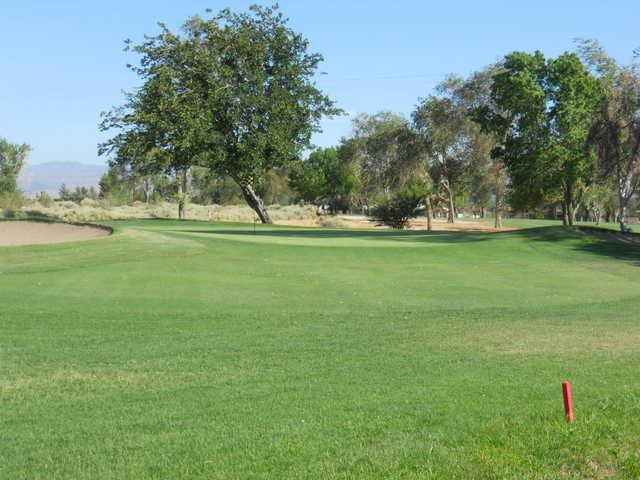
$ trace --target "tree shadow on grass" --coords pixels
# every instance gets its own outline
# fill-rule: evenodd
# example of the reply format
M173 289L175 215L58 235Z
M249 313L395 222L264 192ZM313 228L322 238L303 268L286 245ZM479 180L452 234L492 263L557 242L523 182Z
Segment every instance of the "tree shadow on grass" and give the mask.
M198 234L242 236L261 238L276 238L309 239L319 240L326 239L354 239L361 240L411 242L440 243L459 243L480 242L488 240L492 234L488 233L466 232L450 232L440 231L436 232L418 231L396 231L386 230L382 231L362 230L350 230L273 228L265 229L259 228L255 230L229 228L225 229L178 230L183 233Z
M438 231L434 232L419 231L315 229L295 228L259 227L255 230L248 228L224 228L179 230L183 233L229 236L241 236L263 238L281 238L321 240L326 239L347 239L374 241L387 241L419 243L454 244L481 242L510 236L523 237L532 242L555 243L564 243L568 249L630 262L640 267L640 234L628 234L634 236L631 242L628 237L622 237L615 232L609 230L584 227L567 228L560 226L550 226L495 233Z
M512 233L526 238L531 241L552 243L557 242L565 242L571 250L617 259L632 263L636 266L640 266L640 234L634 233L623 234L610 230L594 227L577 227L571 228L554 226L520 230Z

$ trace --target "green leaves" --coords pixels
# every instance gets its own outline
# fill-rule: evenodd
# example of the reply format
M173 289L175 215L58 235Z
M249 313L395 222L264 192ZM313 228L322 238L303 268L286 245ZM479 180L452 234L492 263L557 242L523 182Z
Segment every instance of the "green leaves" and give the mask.
M576 55L567 52L556 59L546 60L541 53L513 52L504 58L502 71L495 75L491 91L492 108L476 111L476 117L486 131L491 131L504 139L503 148L494 151L503 158L510 174L513 190L511 199L514 207L519 208L538 205L543 202L562 196L566 211L571 211L578 200L578 186L590 184L595 169L594 156L588 149L587 140L589 131L603 98L603 93L599 84Z
M640 71L637 58L628 66L619 66L613 58L609 57L601 46L594 40L578 40L578 51L594 72L598 75L599 85L604 93L604 99L596 121L592 124L588 139L588 145L596 150L600 176L603 180L613 176L617 185L619 204L618 218L621 230L626 231L626 220L629 202L640 186Z
M389 198L381 199L371 210L370 216L382 224L389 226L395 229L403 229L407 227L410 219L416 216L416 211L424 199L429 192L429 188L425 183L417 182L409 186L398 190Z
M380 195L387 195L392 189L404 187L417 175L424 171L424 156L419 144L419 140L408 121L403 116L386 111L382 111L372 115L360 114L353 120L354 134L353 138L343 140L341 148L341 154L358 169L362 184L362 193L365 200Z
M333 211L337 211L338 203L348 204L348 197L356 191L359 182L352 165L345 161L338 150L334 148L318 149L311 153L307 161L300 161L291 172L291 184L303 200L316 204L329 203Z
M226 9L209 19L193 16L184 24L182 34L175 34L164 25L160 34L132 48L142 56L138 65L132 68L144 81L142 88L130 96L124 108L105 115L102 128L121 131L101 147L101 153L114 153L114 162L147 171L177 172L193 166L206 167L221 175L229 175L242 187L255 188L270 170L291 165L309 145L312 133L318 129L321 117L340 113L331 100L316 87L313 78L323 56L308 51L308 41L288 26L287 21L277 7L252 6L248 13L236 13Z
M16 191L17 187L17 178L22 168L31 149L30 145L24 144L15 144L9 143L5 138L0 138L0 193L12 193Z

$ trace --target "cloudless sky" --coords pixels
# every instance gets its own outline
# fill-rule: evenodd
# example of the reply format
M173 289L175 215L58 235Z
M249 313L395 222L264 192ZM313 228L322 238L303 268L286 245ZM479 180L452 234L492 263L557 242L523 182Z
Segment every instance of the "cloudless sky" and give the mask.
M611 54L625 64L631 59L633 49L640 46L640 5L637 0L537 0L533 1L325 0L319 1L283 0L279 3L295 29L310 39L313 50L326 56L321 69L329 74L318 78L319 85L349 114L387 110L409 114L420 97L428 95L436 84L448 73L464 75L491 63L512 50L542 50L545 54L554 56L573 48L574 37L591 37L599 40ZM31 163L58 161L101 163L96 146L105 137L98 131L99 113L123 102L122 90L134 89L138 80L125 66L136 58L122 50L126 38L139 42L145 34L156 34L158 20L176 29L192 14L205 14L205 8L243 10L256 1L174 0L0 0L0 136L15 142L28 142L33 148ZM335 144L350 131L350 118L344 117L323 122L324 133L315 136L314 143L324 146Z

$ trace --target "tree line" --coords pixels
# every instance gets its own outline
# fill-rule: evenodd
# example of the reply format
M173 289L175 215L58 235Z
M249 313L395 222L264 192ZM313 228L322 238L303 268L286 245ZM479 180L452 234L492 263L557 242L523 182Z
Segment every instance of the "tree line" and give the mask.
M337 149L317 150L293 174L293 182L305 200L328 203L333 210L348 205L373 206L373 216L393 226L403 227L420 206L425 207L428 220L436 209L452 223L461 207L467 207L482 217L490 206L498 228L504 212L529 210L543 214L541 209L547 207L555 217L558 205L563 224L572 226L578 216L599 222L602 218L619 223L621 230L625 231L630 208L640 180L640 77L637 63L621 67L594 40L578 40L576 51L565 53L556 58L547 58L541 53L512 52L498 63L464 78L450 76L438 85L433 94L419 100L409 119L389 112L355 118L353 135L342 140Z
M594 40L579 40L575 51L547 59L543 53L512 52L495 64L464 78L450 75L429 95L419 100L410 118L389 112L359 115L353 122L353 133L334 148L317 149L303 158L322 117L342 114L331 99L317 87L314 80L323 56L309 51L309 41L291 28L279 8L254 6L244 14L225 9L209 18L191 17L177 34L162 24L160 33L137 45L127 44L141 59L133 68L143 82L140 88L127 95L127 103L104 114L101 128L118 132L99 147L100 154L110 155L111 170L100 185L103 192L116 190L129 181L128 191L141 192L147 202L152 195L170 195L178 200L181 218L188 199L243 198L264 224L270 222L265 200L310 202L334 212L359 209L399 228L422 208L429 218L439 214L454 222L461 208L470 208L481 217L491 208L498 228L505 212L548 210L571 226L577 217L616 220L624 231L640 178L640 78L637 61L621 66Z

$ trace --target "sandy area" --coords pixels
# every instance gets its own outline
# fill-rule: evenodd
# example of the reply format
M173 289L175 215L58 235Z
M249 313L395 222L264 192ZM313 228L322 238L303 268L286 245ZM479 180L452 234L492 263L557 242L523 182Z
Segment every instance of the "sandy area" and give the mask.
M10 246L25 245L46 244L81 241L95 239L109 235L110 232L106 229L88 226L79 226L61 223L32 222L28 221L0 221L0 246Z
M498 230L494 228L491 224L473 221L456 220L455 224L448 224L444 219L434 219L432 226L433 231L457 231L480 232L492 232L517 230L516 229L504 227ZM344 225L344 228L387 228L377 226L375 222L370 221L367 217L352 215L339 215L338 217ZM319 227L319 221L306 219L304 220L284 220L276 221L275 224L305 227ZM412 220L410 221L410 229L415 230L427 230L427 224L426 217Z

